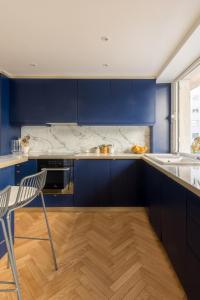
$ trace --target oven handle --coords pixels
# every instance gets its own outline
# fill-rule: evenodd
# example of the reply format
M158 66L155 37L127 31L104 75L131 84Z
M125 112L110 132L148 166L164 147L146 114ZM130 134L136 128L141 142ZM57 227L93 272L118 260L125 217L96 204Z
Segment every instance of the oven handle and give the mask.
M69 168L43 168L40 170L54 171L68 171L71 169Z

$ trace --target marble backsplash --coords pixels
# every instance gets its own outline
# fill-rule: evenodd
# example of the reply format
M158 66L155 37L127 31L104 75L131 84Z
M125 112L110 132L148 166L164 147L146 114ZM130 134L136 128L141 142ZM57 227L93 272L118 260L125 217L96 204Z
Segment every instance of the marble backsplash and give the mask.
M92 149L92 148L102 144L113 144L115 148L115 152L130 152L130 147L135 144L146 145L149 147L150 143L150 128L145 126L88 126L66 125L58 126L60 125L55 125L51 126L26 126L22 127L21 132L22 136L29 134L31 136L30 149L30 153L43 152L70 153L68 154L74 153L85 152Z

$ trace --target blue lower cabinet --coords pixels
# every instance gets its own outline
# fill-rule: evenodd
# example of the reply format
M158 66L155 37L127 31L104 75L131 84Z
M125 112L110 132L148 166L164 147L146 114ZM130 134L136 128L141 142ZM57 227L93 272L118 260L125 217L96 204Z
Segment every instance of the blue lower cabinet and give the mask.
M177 274L184 286L186 281L186 268L185 264L186 258L186 190L182 186L166 176L164 176L164 181L162 185L162 241L172 262Z
M15 167L15 184L18 185L20 184L20 182L24 177L37 173L37 160L28 160L28 161L21 164L17 164Z
M153 227L159 238L160 239L162 238L161 217L162 209L161 188L161 184L162 174L154 168L147 164L145 164L144 168L144 172L142 180L144 184L144 196L148 210L149 219Z
M68 195L52 194L44 195L45 203L46 207L72 207L74 203L73 202L73 195ZM29 207L41 207L42 205L41 199L42 198L38 197L30 204L29 203Z
M200 288L199 290L200 284L200 233L199 235L200 229L200 198L192 193L188 192L187 195L187 230L186 234L187 238L186 259L186 269L187 283L186 288L188 295L189 299L196 300L200 300Z
M0 169L0 191L9 185L14 185L15 183L14 167L12 166L10 167ZM0 259L6 252L6 248L4 240L4 238L2 230L2 226L0 224ZM14 214L12 214L11 218L12 230L12 231L14 235Z
M111 174L111 206L143 206L140 195L140 185L141 179L139 174L140 170L140 160L110 160Z
M111 206L111 197L110 174L110 160L76 160L74 163L74 189L75 187L74 194L74 205L79 207L96 206Z
M35 174L38 170L37 169L37 160L29 160L26 162L21 164L17 164L15 167L15 184L18 185L19 185L22 179L27 176ZM38 196L37 198L33 200L30 204L26 205L29 207L36 206L41 206L41 201Z
M75 167L74 172L74 181L75 191L74 200L75 206L142 206L140 194L140 183L141 179L139 175L139 160L77 160L74 164Z

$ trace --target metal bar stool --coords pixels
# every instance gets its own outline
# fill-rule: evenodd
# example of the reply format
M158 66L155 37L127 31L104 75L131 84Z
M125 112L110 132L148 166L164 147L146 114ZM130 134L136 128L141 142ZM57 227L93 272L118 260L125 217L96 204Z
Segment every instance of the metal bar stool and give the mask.
M17 294L18 300L22 300L21 290L19 284L18 276L16 266L14 257L13 257L11 248L10 239L9 239L4 218L6 215L8 211L10 197L11 187L7 187L7 188L1 191L0 194L0 222L2 226L2 230L4 235L4 238L7 250L10 263L11 267L11 269L14 281L13 282L5 281L0 281L0 284L10 284L15 285L15 289L0 289L0 292L16 292Z
M11 225L11 213L17 209L25 206L35 199L37 196L41 196L42 205L48 234L48 238L30 237L17 236L14 238L29 239L49 241L50 243L54 264L56 270L58 270L58 266L57 264L55 252L50 228L48 220L46 208L42 190L45 184L47 173L45 169L40 172L30 176L24 177L21 181L19 186L12 186L11 188L10 199L7 214L8 232L8 236L10 241L12 257L14 257L13 242L12 238Z

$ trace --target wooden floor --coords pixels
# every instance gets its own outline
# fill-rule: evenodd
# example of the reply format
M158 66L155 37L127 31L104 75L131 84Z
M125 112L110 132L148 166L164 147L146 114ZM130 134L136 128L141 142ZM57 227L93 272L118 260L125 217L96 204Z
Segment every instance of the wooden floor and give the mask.
M49 218L55 243L59 267L57 273L53 269L52 259L48 242L44 241L32 241L16 240L15 250L23 296L23 300L65 300L76 299L91 300L126 299L145 300L149 299L166 300L173 300L186 299L184 292L178 280L162 247L151 228L144 210L139 208L125 210L109 209L85 209L77 211L49 212ZM16 212L16 233L20 235L45 236L45 228L42 215L38 212L20 212ZM11 279L10 273L6 268L6 259L1 259L0 264L0 280ZM15 293L5 294L0 293L0 299L17 299Z

